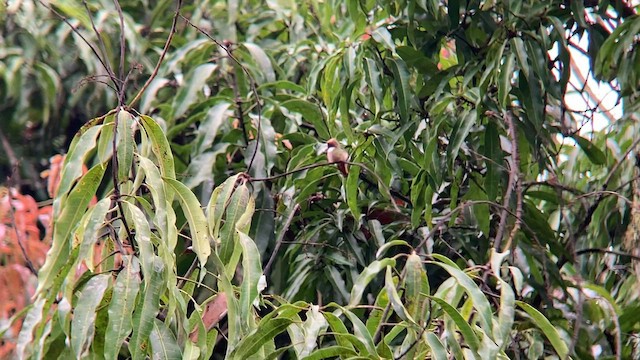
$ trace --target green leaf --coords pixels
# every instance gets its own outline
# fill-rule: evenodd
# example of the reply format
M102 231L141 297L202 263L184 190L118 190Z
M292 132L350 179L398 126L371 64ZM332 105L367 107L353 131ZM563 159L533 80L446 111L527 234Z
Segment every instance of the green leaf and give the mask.
M410 316L416 321L418 325L422 325L425 320L424 316L425 308L427 305L427 296L430 292L429 284L427 276L422 264L422 259L417 255L415 251L411 251L413 252L408 256L405 267L404 287L405 291L404 295L406 303L406 307Z
M303 121L306 121L310 123L321 138L328 139L331 137L327 125L323 119L323 115L318 105L302 99L293 99L282 102L278 105L292 112L298 113L302 115Z
M516 301L516 304L520 307L530 316L534 323L543 332L554 348L560 359L566 359L568 356L569 350L566 343L562 339L556 328L551 323L542 313L530 305L521 301Z
M71 338L71 345L77 358L80 358L90 346L92 342L95 330L94 324L96 317L96 310L101 301L105 291L109 285L111 278L111 274L101 274L92 277L77 294L78 299L75 305L71 325L71 330L73 335Z
M104 357L108 360L115 360L125 339L131 332L133 327L132 322L132 315L134 308L136 298L141 284L140 273L140 267L137 258L128 255L123 257L123 266L115 281L112 299L109 305L108 314L109 318L105 336L105 349Z
M480 343L478 338L471 327L460 313L452 306L448 302L443 299L433 296L429 297L434 301L449 315L456 325L464 338L465 342L474 353L476 358L479 358L479 355L477 354Z
M151 351L151 359L182 359L182 352L175 336L167 326L167 325L158 319L154 319L153 328L149 336L149 340Z
M515 313L515 295L510 285L500 277L498 277L501 289L497 328L494 329L494 332L497 345L503 350L511 343L511 333L513 328Z
M69 242L72 237L71 235L75 230L102 180L106 168L106 164L97 164L86 173L79 181L69 194L65 206L61 209L60 214L56 221L53 234L52 246L47 255L46 261L39 273L39 280L36 295L46 289L50 289L51 284L56 277L60 276L64 278L65 274L58 273L69 259L70 246ZM57 293L57 288L52 290Z
M517 58L520 69L523 73L526 78L530 79L531 70L529 66L527 52L525 48L524 43L522 39L518 37L511 38L511 46L514 51L515 49L515 54Z
M384 92L385 88L381 82L381 73L379 69L378 63L374 59L368 58L364 58L364 68L366 76L365 80L367 83L369 90L373 95L374 105L374 114L377 119L378 115L382 109L382 104L384 100Z
M240 250L237 246L237 232L236 228L240 219L249 208L251 213L253 212L254 201L246 184L242 183L237 186L233 192L226 208L225 217L225 221L221 228L220 235L221 245L219 249L219 256L221 260L226 266L229 273L232 273L236 266L239 259Z
M25 350L27 346L33 344L34 336L33 331L40 323L43 318L43 309L47 300L40 296L32 305L25 316L18 338L16 346L16 354L18 358L24 358Z
M431 349L431 354L435 360L446 360L449 358L445 348L441 342L435 334L429 331L426 335L426 340L428 344Z
M314 360L327 359L329 358L334 359L340 357L348 357L346 356L352 357L358 354L352 349L347 347L339 346L329 346L324 348L315 351L302 359L307 360Z
M259 351L267 342L272 341L279 334L286 330L286 329L293 321L292 319L279 317L261 321L255 330L241 341L230 354L229 359L235 359L242 360L247 359Z
M358 340L362 342L366 348L366 353L360 355L370 355L374 356L378 354L372 337L369 333L365 325L358 316L349 310L342 308L342 310L351 322L353 326L354 334Z
M207 218L210 235L216 242L220 242L219 235L219 230L222 223L222 219L229 204L230 199L235 189L238 177L238 173L230 177L222 184L214 189L207 206Z
M410 76L403 60L399 59L389 59L388 64L393 73L396 93L398 97L397 101L398 103L401 121L406 122L410 120L410 116L411 106L414 100L413 97L413 92L409 83L410 81Z
M358 222L361 214L360 209L358 203L358 189L360 170L360 166L350 166L349 171L345 185L347 203L352 214L356 222Z
M395 267L395 259L386 258L385 259L373 261L371 264L364 269L355 281L352 288L350 296L349 306L355 306L360 304L361 299L365 289L371 281L377 274L388 266Z
M501 172L500 168L503 163L503 157L497 125L493 121L489 121L485 129L484 150L485 161L487 170L484 183L488 201L495 201L497 197L500 183L501 183Z
M471 300L474 308L478 309L479 319L483 329L492 339L493 326L491 306L484 294L469 276L455 266L446 263L448 259L441 255L437 254L432 254L432 256L443 262L430 262L441 267L451 274L461 286L465 289Z
M188 222L192 238L191 238L193 249L197 256L203 271L208 258L211 253L211 247L209 243L207 222L199 202L191 190L181 183L176 180L169 178L164 178L165 183L174 191L178 198Z
M60 181L58 187L56 198L54 200L54 217L59 217L63 206L69 191L72 187L75 181L82 176L83 167L89 154L95 150L97 137L102 129L102 125L97 125L86 130L85 132L76 134L63 163Z
M175 179L175 169L173 157L169 143L163 131L153 119L149 116L141 115L140 117L141 123L148 137L151 141L151 147L153 152L157 159L162 176L168 178Z
M119 182L124 182L129 180L129 173L130 173L133 161L134 147L134 136L133 131L134 119L132 115L125 111L119 111L117 115L117 146L116 144L117 153L118 173L117 177Z
M258 297L258 284L262 274L262 270L260 258L258 250L252 239L244 232L238 230L239 242L242 248L242 267L243 275L240 293L240 310L241 322L246 329L249 329L253 316L252 311L253 303Z
M252 59L258 64L267 82L275 82L276 78L271 61L263 49L257 45L248 42L241 44L248 50L251 55Z
M396 285L393 279L391 266L386 268L385 279L385 287L390 302L395 312L402 320L406 321L411 324L415 324L415 320L414 320L406 309L396 289Z
M476 124L477 118L477 111L469 111L463 116L459 117L452 131L451 136L450 144L447 148L447 157L449 164L452 164L455 159L457 158L459 150L469 134L472 128Z
M328 323L331 330L334 334L337 345L352 350L354 349L353 344L347 337L350 333L344 323L339 317L332 313L328 312L324 312L323 314ZM364 344L358 340L356 346L360 349L361 347L364 348Z
M138 297L138 301L135 307L132 320L133 330L128 346L133 360L145 359L149 345L148 340L154 326L154 322L159 310L159 303L162 292L161 290L164 283L163 275L165 270L163 261L159 257L154 256L153 261L153 265L151 274L145 274L145 287L143 288L142 295ZM151 278L148 282L146 277Z
M100 229L105 225L107 213L111 210L110 208L112 202L110 198L104 198L86 212L84 217L88 216L84 230L84 232L78 256L80 260L84 262L89 270L94 271L94 266L93 249L94 245L98 240L98 236L100 233ZM83 220L81 223L85 224Z
M392 37L391 33L387 29L386 27L377 27L371 34L374 40L375 40L393 53L395 53L395 44Z
M198 100L198 93L202 92L205 85L208 79L218 66L217 64L210 63L206 63L198 66L189 73L184 81L183 85L179 90L174 99L173 105L174 113L174 118L179 118L185 114L190 106Z
M591 162L596 165L602 165L606 164L606 157L604 153L600 149L587 139L582 137L578 135L573 135L572 138L577 142L580 147L585 153Z

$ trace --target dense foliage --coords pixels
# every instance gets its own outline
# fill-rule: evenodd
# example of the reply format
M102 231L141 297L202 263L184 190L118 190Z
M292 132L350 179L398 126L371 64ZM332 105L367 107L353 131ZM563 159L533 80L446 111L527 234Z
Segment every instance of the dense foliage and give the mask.
M21 291L2 312L3 348L20 358L306 358L482 359L505 358L630 358L639 356L640 193L636 163L640 85L639 15L624 1L499 0L347 1L121 1L22 0L0 5L0 58L2 169L11 188L0 192L1 281ZM569 83L577 51L589 58L590 76L611 84L625 113L597 131L593 122L609 113L596 100L585 95L586 111L566 102L569 92L590 93ZM327 140L334 139L351 155L347 164L327 162ZM53 200L38 222L33 199L20 193ZM52 158L47 191L37 172L49 165L42 160L59 152L67 155ZM38 273L36 293L24 309L29 294L28 266ZM25 242L38 251L17 251Z

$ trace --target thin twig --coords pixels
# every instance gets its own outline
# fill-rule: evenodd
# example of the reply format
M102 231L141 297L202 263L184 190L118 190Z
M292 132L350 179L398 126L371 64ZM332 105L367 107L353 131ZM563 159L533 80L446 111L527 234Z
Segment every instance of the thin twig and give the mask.
M108 60L108 53L105 45L101 35L97 28L93 19L93 15L90 10L90 9L86 0L83 0L84 7L91 23L94 32L98 40L99 45L102 52L102 56L104 56L105 63L108 76L112 80L116 78L115 74L112 69L109 61ZM114 89L117 93L121 92L118 86L119 85L114 83L115 88ZM106 82L103 84L110 86Z
M120 105L117 112L114 117L114 121L112 145L112 178L114 189L114 198L120 214L122 222L132 246L135 250L133 234L127 222L122 202L118 177L119 168L117 148L117 131L119 123L119 115L120 111L125 111L122 105Z
M176 31L178 17L180 16L180 12L182 4L182 0L178 0L171 27L170 31L164 46L157 63L152 72L150 76L142 87L128 105L129 108L133 107L143 94L157 75L164 58L166 55Z
M238 65L248 77L249 81L249 85L256 99L256 105L258 120L256 139L256 147L252 155L246 171L250 172L251 169L258 151L261 138L262 107L257 89L256 82L253 76L246 67L242 64L238 60L225 45L218 41L205 31L200 28L184 16L180 15L187 23L212 41L227 53L228 57Z
M519 160L518 145L517 132L512 114L504 112L503 116L507 122L512 144L512 161L513 165L510 171L510 177L512 172L513 174L515 181L516 202L515 221L512 229L510 233L505 246L503 250L500 250L500 241L496 237L497 244L494 248L499 251L503 251L509 249L515 236L519 230L521 225L522 209L523 204L522 191L519 168L520 164Z
M602 186L602 191L607 191L610 182L614 175L617 170L626 159L627 157L635 148L640 142L640 137L637 137L621 158L611 169ZM584 219L576 231L576 234L583 234L585 229L588 227L595 212L600 203L604 197L604 193L601 193L596 199L594 203L588 209Z
M9 203L9 212L11 223L16 235L16 239L20 248L25 261L27 267L31 273L37 276L38 273L34 266L32 262L29 258L24 245L22 237L18 229L17 224L15 220L15 213L13 207L12 201L11 186L7 190L7 196ZM8 181L10 182L11 177Z
M250 145L249 144L249 138L246 127L242 105L242 99L241 99L237 81L236 69L234 68L230 75L232 79L231 84L234 93L236 108L236 116L239 122L242 131L246 146Z
M577 293L577 301L576 303L577 307L575 311L575 317L573 333L571 339L569 346L569 352L573 354L575 351L575 346L577 343L582 322L583 318L583 314L584 298L582 292L583 290L580 283L576 284L580 289Z
M116 88L119 88L118 83L118 79L109 72L109 67L105 62L100 56L94 45L89 42L73 24L64 16L47 4L42 0L38 0L39 3L50 11L69 26L73 32L81 38L85 44L87 44L96 57L110 77Z
M283 242L284 237L287 231L290 226L293 219L300 207L299 204L295 204L294 207L287 218L276 241L275 246L273 250L269 260L264 268L263 273L266 278L269 273L271 267Z
M125 69L124 71L125 64L126 46L125 29L123 12L120 5L118 0L113 0L119 18L120 24L120 51L119 74L118 78L119 78L121 82L121 86L118 95L118 105L122 107L125 105L124 100L126 90Z
M515 129L512 133L512 121L510 122L507 118L508 116L501 116L508 124L509 135L511 142L511 161L509 164L509 177L506 191L503 200L503 210L501 211L500 220L494 240L494 249L497 251L501 251L501 245L507 223L507 213L505 209L508 208L511 200L512 194L518 180L518 171L514 160L514 156L517 156L517 145L514 149L514 143L517 143L517 139ZM498 118L495 114L494 118Z
M576 251L576 255L582 255L592 253L600 253L609 254L628 257L632 259L640 261L640 256L638 256L628 253L620 251L606 249L604 248L584 248L586 249L581 249Z

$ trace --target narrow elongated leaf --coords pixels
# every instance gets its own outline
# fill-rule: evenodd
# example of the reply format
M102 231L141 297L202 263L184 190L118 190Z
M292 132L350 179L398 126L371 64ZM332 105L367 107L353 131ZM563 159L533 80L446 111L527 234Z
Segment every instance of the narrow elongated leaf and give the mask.
M129 113L125 111L120 111L117 115L118 122L117 131L117 143L116 147L117 151L118 169L117 177L119 182L124 182L129 179L129 175L133 161L134 145L134 136L132 127L134 123L133 120L133 116Z
M65 263L69 260L70 244L71 235L78 225L88 205L95 194L100 184L106 169L106 164L97 164L85 174L71 191L68 197L67 202L61 210L60 216L57 219L54 229L52 246L47 255L46 261L39 273L40 277L36 294L39 293L45 289L49 289L52 281L60 275L63 279L66 274L60 274L58 273Z
M164 178L165 184L169 186L175 193L180 202L184 213L189 225L194 252L195 252L202 267L206 264L208 258L211 253L211 248L209 243L207 222L199 202L191 190L181 183L171 178ZM203 271L202 276L205 276Z
M151 242L151 229L143 212L137 207L127 201L122 202L127 213L129 213L136 230L135 242L136 241L140 255L140 260L145 283L145 286L149 286L149 281L151 281L151 276L147 276L147 274L151 274L154 270L153 269L155 258L155 254L153 246Z
M292 319L279 317L277 318L273 318L266 321L261 321L257 329L241 341L231 354L229 359L234 359L243 360L258 352L262 346L264 346L267 342L271 341L279 334L286 330L286 329L293 321Z
M429 298L434 301L449 315L456 325L458 329L462 334L466 344L475 354L476 358L480 357L476 354L481 343L471 327L460 313L452 306L448 302L443 299L434 296Z
M323 115L318 105L302 99L291 99L278 104L281 106L292 112L298 113L302 115L304 121L311 123L318 134L322 138L327 139L331 137L329 131L325 122L324 123Z
M237 246L237 238L236 227L237 223L249 206L251 198L249 190L246 184L240 184L235 189L226 207L225 220L220 232L220 239L221 243L219 252L219 256L230 272L235 269L236 263L239 259L240 252Z
M422 265L422 260L413 250L407 259L405 267L405 274L404 282L406 305L409 315L422 327L424 308L426 304L427 296L430 293L429 284L426 273Z
M175 336L167 326L166 324L157 319L154 319L153 328L149 336L149 340L151 351L151 359L164 359L168 360L175 359L182 359L182 352Z
M42 297L40 297L33 303L31 308L28 311L23 322L16 346L16 356L20 359L24 358L27 346L31 345L34 339L34 335L33 331L43 318L43 309L45 305L46 299Z
M71 331L75 335L71 337L71 345L77 358L80 358L90 346L94 335L95 329L94 324L96 317L96 309L101 301L105 291L109 285L111 277L110 274L100 274L91 278L77 295L78 299L74 309L74 312L71 324Z
M339 317L332 313L328 312L324 312L323 314L331 330L334 334L337 344L342 347L347 348L353 351L354 349L353 343L345 337L350 334L346 327L344 323ZM359 348L364 348L364 344L359 341L357 342L362 346L355 346Z
M361 321L359 317L349 310L343 308L342 310L351 322L353 326L354 334L366 347L367 353L362 355L370 355L374 356L378 354L374 343L373 338L369 333L367 329L365 324Z
M517 58L520 69L523 73L526 78L530 79L531 70L528 62L528 58L526 50L524 44L523 40L519 37L515 37L511 39L511 47L515 50L515 54Z
M57 195L54 201L54 216L59 216L62 207L69 191L72 187L75 180L82 176L82 169L87 157L96 148L96 140L98 135L102 129L102 125L98 125L90 128L81 134L76 135L71 145L63 163L60 181L58 187Z
M404 61L400 59L390 59L388 63L393 73L394 77L395 88L397 95L401 121L405 122L409 121L410 111L413 100L413 94L409 82L410 81L408 72Z
M377 274L388 266L395 267L395 259L386 258L382 260L377 260L373 262L363 270L354 283L350 296L349 306L355 306L359 304L361 300L363 294L366 287Z
M230 177L221 185L215 188L210 198L207 208L207 218L210 235L216 242L220 242L219 235L219 230L221 226L223 217L229 203L229 201L237 183L238 174Z
M187 111L190 106L196 102L198 93L202 91L208 79L218 66L217 64L207 63L198 66L192 71L184 82L184 86L180 88L174 100L173 108L175 109L174 116L176 118L183 116Z
M497 327L494 330L495 337L497 345L503 350L510 344L510 338L515 316L515 295L509 284L505 281L498 277L501 289L500 302Z
M392 271L391 267L387 267L385 275L385 288L387 292L390 302L395 312L401 319L410 323L415 324L414 320L406 309L396 289L396 285L393 280Z
M250 53L252 57L256 62L259 66L265 78L266 82L275 82L276 78L270 58L268 56L262 48L255 44L246 42L242 44Z
M487 159L485 160L487 169L486 176L485 187L488 200L493 201L497 198L498 191L501 179L500 178L500 167L503 161L499 135L497 125L492 120L486 125L485 133L484 154Z
M490 336L492 337L492 329L493 327L491 307L487 299L479 288L468 275L455 266L444 263L446 258L438 254L433 254L432 256L437 259L444 262L432 262L432 263L441 267L451 274L465 290L471 299L473 305L478 311L479 315L479 319L482 325L483 330Z
M604 153L596 146L590 141L585 138L578 135L574 135L573 137L592 163L596 165L602 165L606 164L606 157Z
M352 357L358 354L352 349L347 347L339 346L329 346L315 351L302 359L307 360L333 359L342 356L347 357Z
M259 252L255 244L251 238L243 232L238 231L239 238L239 242L242 248L242 264L243 276L240 294L240 313L242 324L248 330L253 317L252 309L253 303L258 297L258 284L262 275L262 270Z
M376 118L381 110L384 97L384 88L381 82L381 76L380 71L378 67L378 63L374 59L370 58L364 58L364 68L366 76L365 80L366 80L369 90L373 94L374 104L374 114Z
M150 333L153 329L155 319L159 310L159 301L162 294L160 290L164 282L163 275L165 270L163 261L158 257L154 255L153 264L153 271L149 274L144 276L150 278L143 290L142 294L139 298L133 314L133 332L128 345L133 360L144 359L149 348L148 343Z
M106 216L110 209L111 205L111 198L106 198L101 200L92 208L87 212L85 216L90 216L86 223L81 244L80 243L79 259L84 262L89 270L94 271L94 258L92 252L93 247L97 240L102 227L105 226Z
M387 29L386 27L378 27L370 34L377 42L382 44L386 48L391 51L395 53L395 44L392 37L391 33Z
M455 160L462 145L466 139L470 132L472 128L476 123L477 117L477 111L468 111L464 116L459 118L455 126L452 131L450 143L447 149L447 157L450 164Z
M151 142L152 151L156 157L159 165L162 176L168 178L175 179L175 169L173 157L169 143L163 131L153 118L145 115L140 116L141 123L147 135Z
M108 360L115 360L125 339L130 333L133 327L132 320L132 315L136 298L141 284L139 260L132 256L124 256L122 269L118 275L114 284L112 300L109 305L108 314L109 318L105 336L105 350L104 357Z
M562 339L556 328L552 325L546 317L536 309L530 305L521 301L516 301L516 304L524 310L531 317L533 321L544 334L551 343L559 357L562 359L566 359L569 352L567 345Z
M515 62L515 56L513 53L509 53L506 57L500 69L500 74L498 88L498 97L500 101L501 107L506 108L509 104L509 98L512 87L511 82L513 78L514 74Z
M142 156L138 156L140 167L145 175L145 182L149 185L148 188L155 205L154 219L154 223L161 235L160 239L165 240L168 248L171 252L175 246L176 239L174 235L178 232L173 221L168 221L172 218L176 218L172 208L167 200L165 187L158 169L149 159Z
M434 333L428 332L425 336L428 344L431 349L431 355L434 360L448 360L448 355L446 349L442 343Z
M360 166L349 166L349 171L345 185L347 203L352 214L355 220L359 221L361 213L359 208L358 201L358 187L360 170Z

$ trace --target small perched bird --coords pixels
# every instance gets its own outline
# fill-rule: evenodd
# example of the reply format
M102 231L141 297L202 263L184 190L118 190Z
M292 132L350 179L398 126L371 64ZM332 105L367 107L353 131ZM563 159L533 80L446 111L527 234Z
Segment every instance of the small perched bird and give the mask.
M338 168L345 177L348 174L346 161L349 159L349 155L340 145L336 139L333 138L328 140L326 144L327 146L327 158L330 163L336 163Z

